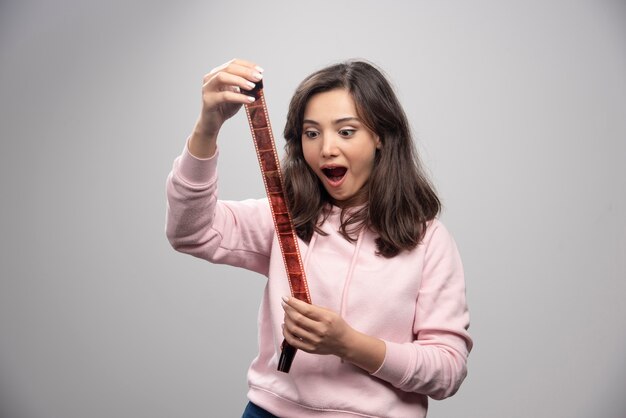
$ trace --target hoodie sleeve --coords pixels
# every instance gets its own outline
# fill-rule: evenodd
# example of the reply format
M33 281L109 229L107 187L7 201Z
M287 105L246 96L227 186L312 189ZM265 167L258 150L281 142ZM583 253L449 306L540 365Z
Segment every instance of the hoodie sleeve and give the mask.
M473 343L467 331L469 327L469 315L466 301L464 275L461 261L454 239L440 222L434 221L430 226L424 241L426 246L425 250L422 281L418 296L413 329L416 339L411 343L398 343L386 341L386 354L383 364L373 375L387 381L401 390L420 393L439 400L453 395L459 388L467 373L466 362Z
M166 182L167 202L166 225L166 236L174 249L215 263L231 265L248 269L267 276L269 267L269 257L274 233L274 229L269 205L266 199L236 202L230 201L221 201L217 199L217 167L218 153L211 158L199 159L190 154L186 145L182 155L176 159Z

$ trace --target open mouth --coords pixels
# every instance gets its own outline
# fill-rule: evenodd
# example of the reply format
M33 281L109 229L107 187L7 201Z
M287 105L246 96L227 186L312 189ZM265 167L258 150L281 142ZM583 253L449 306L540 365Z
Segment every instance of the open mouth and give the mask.
M336 183L342 180L342 179L345 175L347 171L347 167L334 166L336 167L328 167L322 168L322 172L332 183Z

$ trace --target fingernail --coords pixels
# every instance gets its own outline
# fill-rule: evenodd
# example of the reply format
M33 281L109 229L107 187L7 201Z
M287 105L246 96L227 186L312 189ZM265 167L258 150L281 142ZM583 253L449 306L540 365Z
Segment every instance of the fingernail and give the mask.
M247 100L250 102L254 102L256 100L254 96L247 96Z
M289 301L289 297L285 296L282 296L282 300L286 303Z
M246 81L246 83L248 86L249 87L252 89L255 87L255 83L248 81Z
M253 78L258 79L256 80L261 80L262 78L263 77L261 73L260 73L257 72L252 74Z
M264 70L263 68L259 66L255 66L255 68L257 71L261 73L265 71Z

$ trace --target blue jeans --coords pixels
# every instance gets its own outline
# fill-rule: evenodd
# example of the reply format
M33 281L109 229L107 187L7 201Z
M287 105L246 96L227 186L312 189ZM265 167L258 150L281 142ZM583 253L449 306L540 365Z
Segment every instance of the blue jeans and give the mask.
M249 401L243 413L242 418L279 418L274 415L260 407Z

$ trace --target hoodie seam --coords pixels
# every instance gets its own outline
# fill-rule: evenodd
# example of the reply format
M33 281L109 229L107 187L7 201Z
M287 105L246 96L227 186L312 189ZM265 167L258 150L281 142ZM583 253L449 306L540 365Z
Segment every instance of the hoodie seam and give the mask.
M311 411L320 412L327 412L342 413L354 415L362 417L371 418L377 418L377 416L365 414L354 411L345 410L337 409L323 408L319 408L303 405L297 402L277 394L265 388L251 384L250 388L264 392L273 396L281 400L297 406Z

